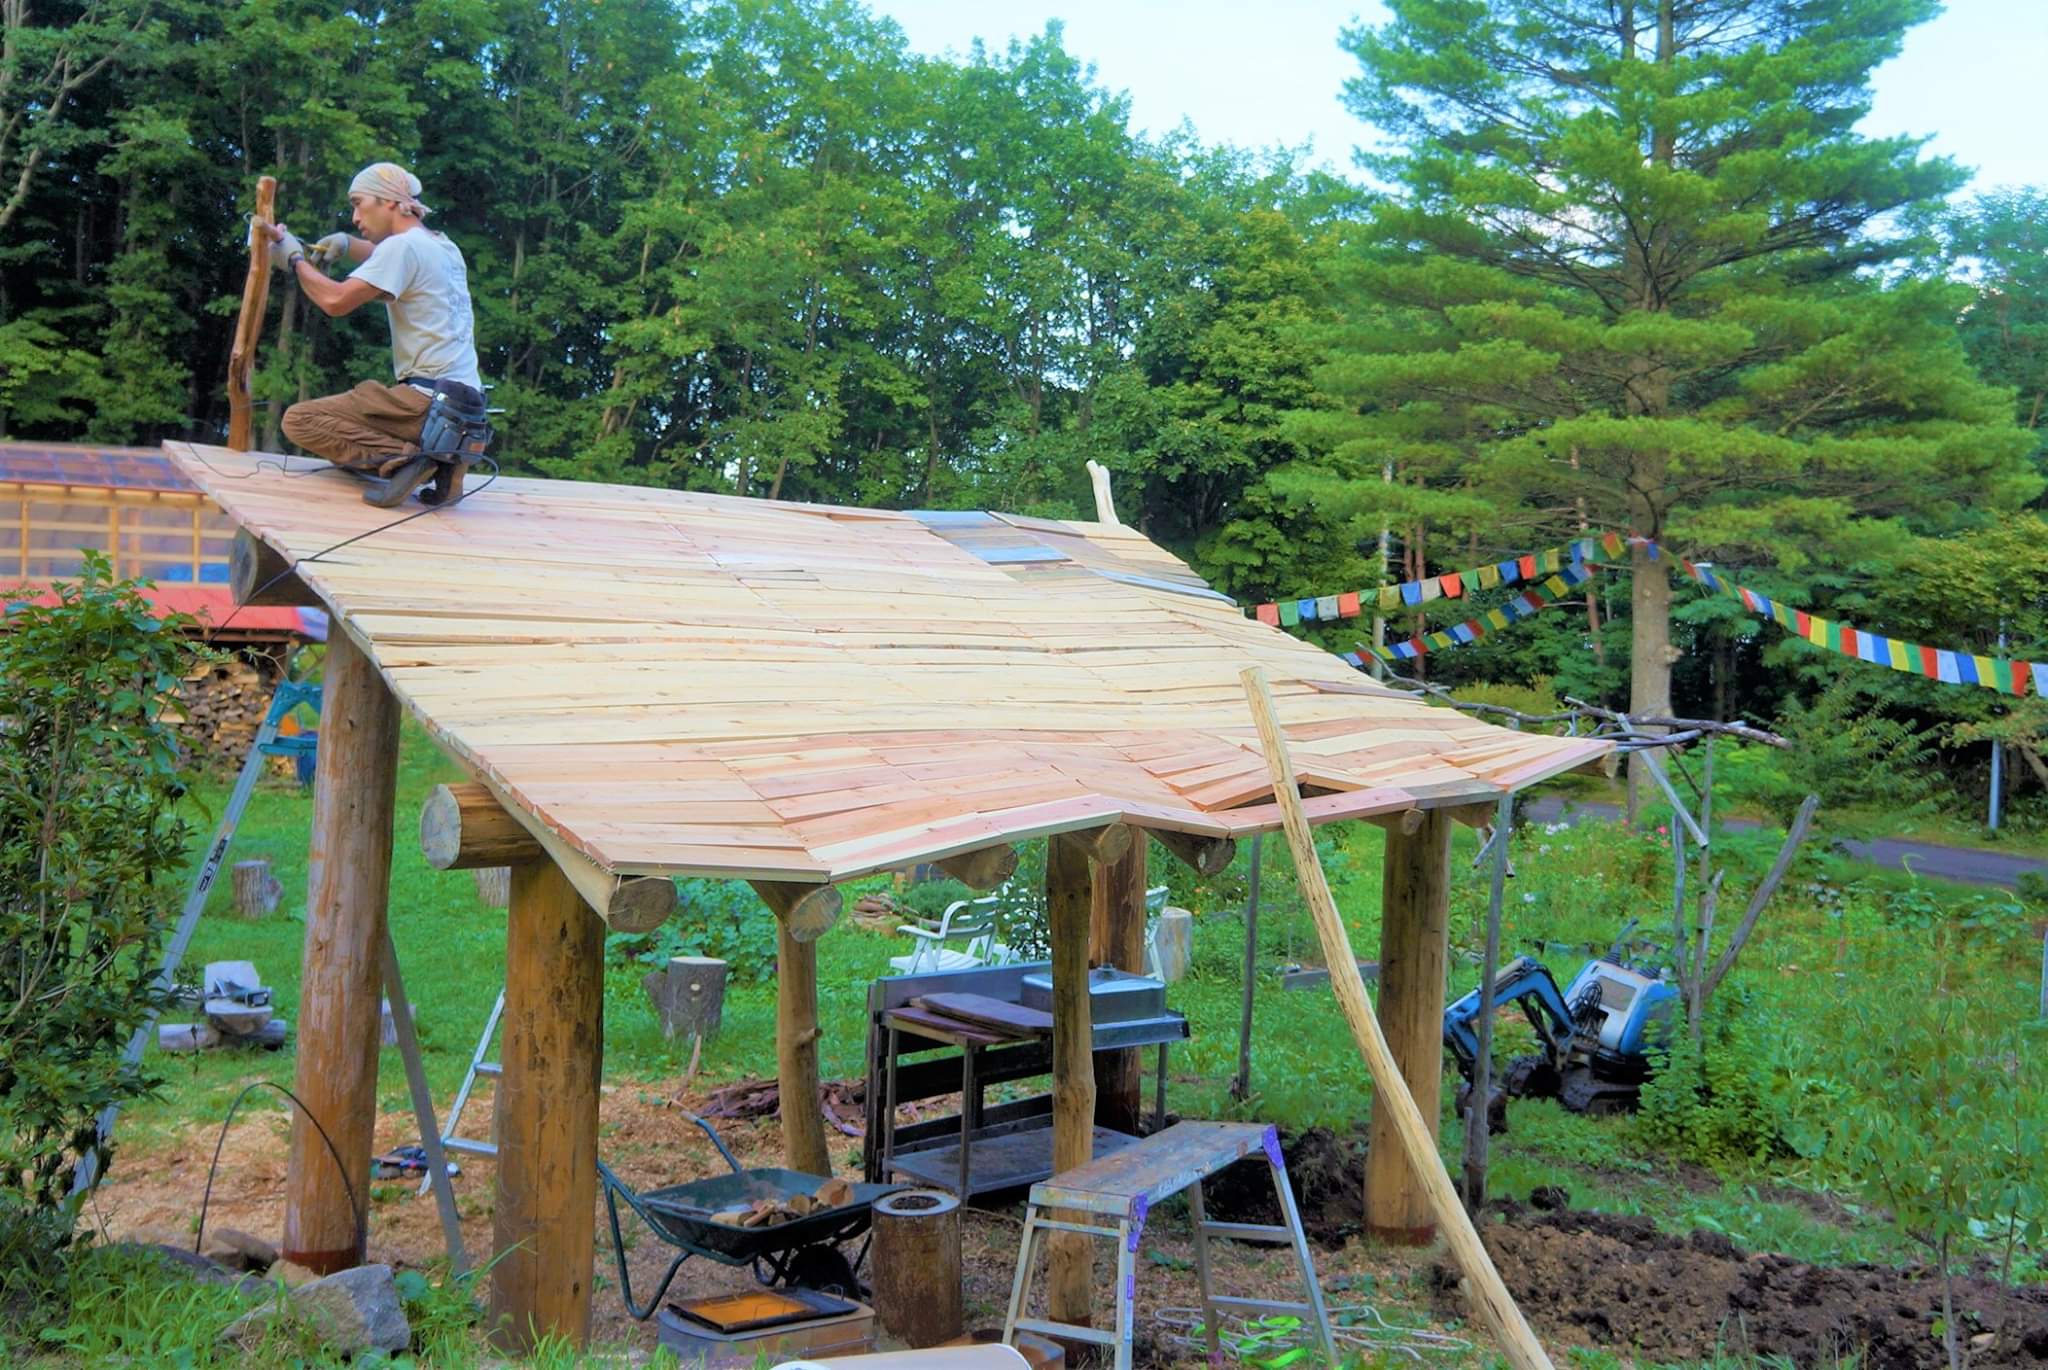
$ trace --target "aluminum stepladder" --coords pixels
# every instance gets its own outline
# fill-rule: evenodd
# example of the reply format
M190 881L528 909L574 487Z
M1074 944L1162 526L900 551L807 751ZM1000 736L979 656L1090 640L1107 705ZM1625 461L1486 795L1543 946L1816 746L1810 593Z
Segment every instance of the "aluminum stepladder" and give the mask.
M500 1063L488 1059L489 1050L500 1023L505 1003L505 991L501 988L490 1012L466 1073L451 1106L446 1125L440 1130L439 1143L444 1150L466 1155L495 1159L498 1150L493 1142L463 1137L457 1134L462 1114L479 1076L498 1078L501 1074ZM425 1194L433 1178L431 1173L421 1181L418 1193Z
M279 734L282 721L296 708L304 704L319 713L322 697L320 685L281 681L254 739L211 842L193 880L158 973L159 988L170 989L263 767L263 757L313 755L317 745L315 736ZM124 1066L138 1065L155 1030L157 1012L151 1011L132 1035L121 1057ZM86 1155L74 1170L73 1195L90 1188L97 1179L97 1152ZM103 1146L110 1139L119 1113L119 1105L109 1105L97 1118L97 1132Z

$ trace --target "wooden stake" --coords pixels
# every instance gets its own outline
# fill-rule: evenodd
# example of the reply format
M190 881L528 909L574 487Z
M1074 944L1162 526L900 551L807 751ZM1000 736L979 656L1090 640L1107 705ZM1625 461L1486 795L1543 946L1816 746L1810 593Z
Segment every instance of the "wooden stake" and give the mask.
M500 1080L494 1106L497 1148L489 1325L493 1344L513 1355L524 1355L544 1336L558 1335L580 1348L587 1340L594 1252L599 1085L602 1067L604 926L559 868L540 861L513 867L507 929L506 983Z
M1415 833L1386 830L1384 844L1378 1023L1434 1145L1439 1126L1443 1052L1442 1042L1447 970L1450 819L1441 810L1425 811ZM1423 1245L1435 1238L1432 1208L1421 1178L1403 1154L1391 1112L1375 1107L1371 1122L1365 1181L1366 1229L1371 1236L1399 1244Z
M1551 1370L1550 1360L1507 1291L1455 1195L1428 1128L1390 1052L1356 966L1356 958L1326 882L1300 800L1284 736L1261 668L1248 666L1240 675L1272 775L1301 890L1312 914L1331 973L1332 985L1376 1087L1374 1116L1390 1112L1396 1121L1399 1142L1422 1179L1468 1286L1468 1296L1481 1320L1493 1331L1511 1365L1520 1370Z
M351 1184L358 1205L366 1202L374 1120L381 1013L381 946L385 931L393 836L399 705L376 669L345 634L336 634L328 647L314 792L308 895L300 993L295 1093L330 1136L348 1177L345 1183L317 1130L295 1109L293 1116L282 1249L285 1258L323 1275L361 1263L364 1210L349 1203Z
M1092 865L1090 875L1090 926L1089 963L1142 974L1145 963L1144 939L1146 926L1147 845L1140 836L1121 859L1108 865ZM1139 1050L1132 1048L1092 1055L1096 1095L1094 1113L1095 1125L1134 1135L1139 1130L1142 1108L1143 1074Z
M265 176L258 179L254 214L249 231L250 260L229 362L227 388L230 413L228 448L237 451L247 451L252 435L252 403L249 383L263 324L270 279L272 239L266 229L273 221L276 178Z
M1088 960L1091 893L1090 851L1099 844L1099 831L1055 835L1048 844L1046 890L1052 958L1054 1109L1053 1164L1055 1176L1090 1162L1092 1155L1096 1088L1092 1056L1092 1020L1088 989ZM1092 1238L1077 1233L1055 1232L1049 1235L1047 1303L1050 1320L1092 1326ZM1079 1221L1079 1216L1062 1212L1055 1215L1060 1220Z
M797 937L791 924L800 904L824 890L837 897L834 887L759 881L752 886L776 916L778 933L777 1017L778 1105L783 1136L785 1167L804 1173L829 1176L834 1173L827 1149L818 1060L817 961L815 939Z

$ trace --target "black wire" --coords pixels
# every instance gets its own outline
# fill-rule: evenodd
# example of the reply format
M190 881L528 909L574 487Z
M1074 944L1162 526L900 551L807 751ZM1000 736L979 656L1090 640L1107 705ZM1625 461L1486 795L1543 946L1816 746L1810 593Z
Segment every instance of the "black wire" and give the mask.
M195 1254L201 1251L204 1226L219 1162L232 1119L246 1097L254 1090L265 1087L275 1089L289 1100L316 1129L339 1171L356 1220L358 1251L367 1249L367 1213L357 1199L355 1189L337 1149L317 1116L290 1090L274 1081L258 1080L243 1087L228 1108L210 1165L192 1247Z
M295 573L300 566L317 561L349 546L419 518L449 510L486 489L499 477L500 469L494 458L480 455L476 463L490 466L490 473L481 485L466 489L453 500L441 505L427 506L334 544L306 557L295 560L283 570L251 591L247 601L253 601L270 588ZM266 461L258 461L257 469L269 464L288 477L316 474L323 470L340 471L340 466L317 466L297 471ZM202 647L211 647L215 637L227 628L247 604L240 604L202 640ZM236 476L216 471L226 479L251 479L257 472ZM217 469L200 457L210 470Z

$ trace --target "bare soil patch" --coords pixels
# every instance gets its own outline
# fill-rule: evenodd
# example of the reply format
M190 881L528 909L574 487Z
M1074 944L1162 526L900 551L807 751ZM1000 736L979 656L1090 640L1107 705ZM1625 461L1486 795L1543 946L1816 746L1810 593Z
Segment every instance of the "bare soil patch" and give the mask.
M1659 1231L1649 1219L1571 1210L1537 1213L1507 1201L1484 1238L1509 1289L1541 1334L1586 1342L1654 1360L1706 1359L1720 1351L1784 1357L1799 1365L1829 1364L1852 1355L1867 1370L1935 1370L1947 1362L1936 1328L1941 1312L1941 1282L1933 1270L1856 1264L1826 1268L1767 1253L1744 1253L1722 1234L1700 1230L1681 1238ZM2048 1289L2012 1289L1988 1278L1957 1280L1957 1321L1976 1368L2048 1364ZM1461 1308L1457 1271L1442 1261L1435 1267L1441 1311Z

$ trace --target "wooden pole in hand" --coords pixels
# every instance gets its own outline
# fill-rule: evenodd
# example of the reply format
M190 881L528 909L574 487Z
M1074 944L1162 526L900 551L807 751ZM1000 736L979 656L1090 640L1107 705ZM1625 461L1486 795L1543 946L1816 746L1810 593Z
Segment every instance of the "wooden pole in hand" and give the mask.
M229 360L227 390L230 415L228 448L238 451L248 450L252 437L252 405L250 378L265 316L270 278L272 241L266 229L273 223L276 178L265 176L258 180L255 207L249 234L250 261Z
M1324 877L1300 799L1284 736L1261 668L1245 667L1240 676L1269 766L1302 893L1310 909L1330 968L1331 984L1376 1085L1375 1112L1390 1110L1409 1163L1420 1177L1468 1286L1468 1295L1479 1318L1492 1330L1510 1364L1520 1370L1551 1370L1551 1362L1506 1289L1457 1198L1428 1129L1388 1049L1361 978L1350 942Z

